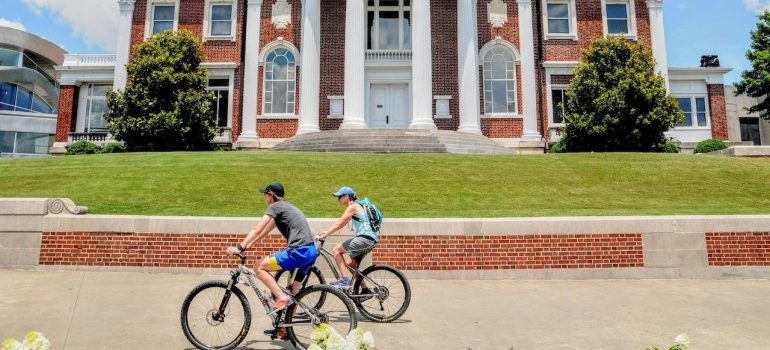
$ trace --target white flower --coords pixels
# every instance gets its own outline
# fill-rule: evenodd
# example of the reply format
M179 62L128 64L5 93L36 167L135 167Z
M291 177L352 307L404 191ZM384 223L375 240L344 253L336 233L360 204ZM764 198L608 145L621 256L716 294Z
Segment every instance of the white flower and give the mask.
M50 341L44 337L42 333L34 331L31 331L26 334L23 341L23 345L30 350L46 350L50 349Z
M315 344L311 344L308 348L307 350L324 350L321 347Z
M328 339L326 340L326 344L327 350L344 350L346 342L344 338L335 331L333 331L330 335Z
M690 344L689 336L685 333L678 335L675 339L675 343L684 346L685 348L689 348Z
M0 350L26 350L26 348L22 343L17 340L13 339L5 339L0 346Z
M369 350L373 350L375 346L375 341L373 336L372 333L367 331L363 334L362 338L362 342L364 346L364 349Z

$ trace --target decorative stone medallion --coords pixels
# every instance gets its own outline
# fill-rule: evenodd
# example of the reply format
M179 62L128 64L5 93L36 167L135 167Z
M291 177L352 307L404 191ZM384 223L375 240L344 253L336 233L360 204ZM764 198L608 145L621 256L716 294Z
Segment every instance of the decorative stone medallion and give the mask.
M291 22L291 18L292 6L285 0L277 0L272 6L272 23L276 28L281 29L286 29Z
M508 21L507 8L507 4L500 0L492 0L487 4L488 16L488 20L493 28L498 28L502 27Z

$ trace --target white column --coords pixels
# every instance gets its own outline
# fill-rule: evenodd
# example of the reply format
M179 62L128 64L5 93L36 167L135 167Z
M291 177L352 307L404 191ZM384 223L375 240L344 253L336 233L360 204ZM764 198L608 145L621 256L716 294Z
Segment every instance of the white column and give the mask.
M668 73L667 54L663 13L663 0L647 0L647 4L649 13L651 36L652 48L653 56L656 62L656 69L666 80L667 86L668 88Z
M243 112L241 130L238 140L238 148L259 148L259 142L257 133L256 124L258 97L258 81L260 29L262 0L248 0L247 9L246 25L245 48L243 91Z
M479 80L478 45L476 15L476 0L457 0L458 24L458 52L459 84L459 126L458 131L468 133L481 134L480 123L480 103Z
M432 69L431 28L430 1L424 0L412 1L412 94L413 98L412 109L412 120L409 128L436 129L433 119Z
M366 128L365 113L366 97L365 76L366 24L366 13L365 0L346 0L345 39L344 106L344 118L341 128L351 129Z
M537 129L537 108L535 68L534 38L533 21L532 0L518 0L519 31L520 35L521 73L522 101L523 125L522 141L541 141L542 137L540 133Z
M116 90L123 90L127 82L127 75L126 66L129 60L131 44L131 30L133 17L133 13L135 5L135 0L118 0L119 8L118 29L116 41L116 50L115 67L113 87Z
M299 122L297 134L301 134L315 132L319 131L320 97L320 0L302 0L301 48L300 83L299 87L300 91L300 99Z

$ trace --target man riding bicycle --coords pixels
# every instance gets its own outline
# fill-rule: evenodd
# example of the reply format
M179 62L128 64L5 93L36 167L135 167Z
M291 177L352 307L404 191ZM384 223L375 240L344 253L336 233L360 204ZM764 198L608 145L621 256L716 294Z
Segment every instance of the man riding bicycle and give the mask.
M319 253L315 245L308 221L300 210L284 199L284 187L279 182L274 182L261 189L268 207L259 223L250 231L245 239L239 245L226 249L229 255L239 254L246 250L254 243L262 239L277 227L279 231L287 241L287 248L277 252L263 259L256 271L257 277L271 292L275 299L274 307L270 313L274 313L287 307L291 302L292 298L284 293L270 272L273 271L298 269L298 273L294 277L294 281L291 286L291 293L295 295L299 290L304 276L313 265Z

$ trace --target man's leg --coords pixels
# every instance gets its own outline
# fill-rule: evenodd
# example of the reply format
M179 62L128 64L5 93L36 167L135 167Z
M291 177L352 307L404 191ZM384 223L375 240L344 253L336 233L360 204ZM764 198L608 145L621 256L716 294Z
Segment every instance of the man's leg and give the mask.
M280 270L280 267L274 257L265 257L260 264L256 271L257 277L271 292L277 301L285 301L289 300L289 297L283 293L278 283L270 273L270 272Z

